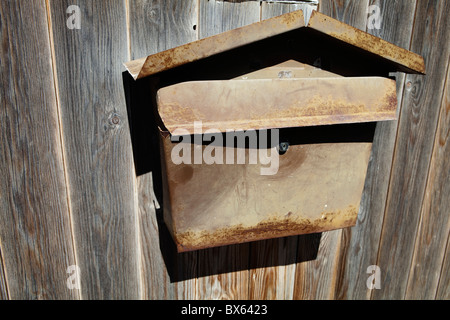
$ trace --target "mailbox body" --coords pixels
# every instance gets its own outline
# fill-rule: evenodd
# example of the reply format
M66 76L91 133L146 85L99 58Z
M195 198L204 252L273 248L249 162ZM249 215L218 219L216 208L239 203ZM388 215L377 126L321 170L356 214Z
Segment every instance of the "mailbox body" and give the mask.
M163 186L164 218L180 252L265 239L326 231L355 226L371 150L376 120L395 119L397 102L395 88L395 81L377 77L356 79L337 77L280 79L276 80L258 78L272 76L270 70L262 70L256 79L181 83L160 89L157 95L158 110L164 125L160 132ZM309 68L292 61L281 66L284 74L292 74L296 68ZM286 143L290 146L284 153L279 152L280 143Z

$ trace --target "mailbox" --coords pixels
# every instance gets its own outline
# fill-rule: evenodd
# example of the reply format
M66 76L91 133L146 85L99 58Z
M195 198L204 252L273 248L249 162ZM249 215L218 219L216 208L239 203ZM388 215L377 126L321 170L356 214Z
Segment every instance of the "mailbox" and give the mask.
M148 102L157 116L161 158L164 220L180 252L224 245L352 227L356 222L370 156L376 122L395 120L397 116L396 81L390 77L392 72L425 73L423 58L413 53L314 11L307 22L300 10L200 40L127 63L126 68L135 79L151 77Z

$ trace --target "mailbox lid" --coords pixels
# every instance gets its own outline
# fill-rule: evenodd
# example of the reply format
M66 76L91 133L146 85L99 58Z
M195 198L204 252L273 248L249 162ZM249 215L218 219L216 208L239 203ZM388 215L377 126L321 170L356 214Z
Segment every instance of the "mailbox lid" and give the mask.
M361 77L355 78L329 77L323 78L276 79L263 79L185 82L162 88L157 93L158 112L165 127L172 135L195 134L194 122L201 122L203 130L214 130L222 132L229 130L267 129L381 121L396 119L397 107L396 84L394 80L380 77Z

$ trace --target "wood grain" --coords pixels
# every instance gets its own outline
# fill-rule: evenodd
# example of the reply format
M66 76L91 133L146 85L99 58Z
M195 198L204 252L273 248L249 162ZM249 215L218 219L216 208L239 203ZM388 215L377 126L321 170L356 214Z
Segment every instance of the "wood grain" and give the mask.
M279 300L292 299L294 288L295 266L298 237L287 237L285 238L273 239L250 244L250 265L249 280L250 284L249 289L249 298L253 300Z
M293 299L298 300L327 300L334 299L335 276L334 273L337 262L338 255L342 230L337 230L323 233L319 238L317 235L312 239L305 239L299 236L298 249L298 256L308 255L311 250L314 250L315 242L320 240L320 245L318 249L317 257L309 261L298 263L295 270L295 284L294 288Z
M406 293L409 274L414 251L414 243L419 224L422 201L424 197L429 165L431 158L446 74L446 69L449 53L449 44L450 29L445 17L449 15L450 3L446 2L426 1L417 1L416 12L411 47L412 51L422 55L425 59L427 68L427 76L407 75L406 80L406 88L404 92L402 109L400 115L398 131L391 175L390 184L377 264L382 271L381 276L381 290L373 290L372 299L403 299Z
M0 72L0 163L0 174L3 184L0 195L0 299L112 299L116 298L173 299L368 299L450 299L450 245L448 212L449 202L448 106L449 8L449 1L321 0L321 11L426 57L427 77L397 75L401 121L378 124L357 226L346 230L213 249L177 255L155 205L155 175L150 171L136 178L123 93L122 62L186 43L199 38L290 11L298 5L252 1L144 0L76 1L82 12L81 30L69 30L66 25L68 6L75 3L67 0L28 1L26 6L18 0L0 2ZM369 291L366 286L366 268L373 263L381 267L382 289ZM367 6L373 4L381 7L382 29L366 30ZM76 264L81 267L81 291L67 289L67 267Z
M295 279L294 299L334 299L336 284L340 276L339 263L342 254L341 250L345 249L345 244L341 246L341 241L348 241L345 232L351 232L348 230L338 230L331 232L325 233L322 237L317 258L313 261L302 263L297 265ZM319 7L320 12L360 29L365 30L367 20L366 13L368 1L337 1L325 0L320 2ZM308 251L311 249L299 242L298 248L300 256L303 251ZM315 290L308 289L315 283L319 283L314 285Z
M294 283L297 253L297 245L299 237L289 237L258 242L250 244L250 264L251 268L249 274L249 299L275 299L279 300L288 299L292 299L294 291ZM304 8L304 5L296 4L267 3L263 2L261 5L261 20L267 19ZM265 266L259 268L256 266Z
M221 247L209 250L203 250L199 252L198 269L200 275L207 275L198 279L196 299L248 299L248 280L249 244ZM260 18L258 2L246 2L236 3L213 1L199 0L199 39L204 38L259 21Z
M444 260L441 268L441 272L439 280L439 282L435 299L442 300L449 300L450 298L450 274L448 271L450 267L450 233L448 239L447 237L446 250Z
M140 297L140 286L138 246L137 205L135 198L135 177L121 73L123 71L122 63L128 59L126 13L125 2L121 0L103 1L82 0L77 2L81 16L81 29L68 29L65 21L69 16L66 11L73 1L54 1L50 2L52 31L55 45L55 64L58 87L65 161L73 221L74 239L76 245L77 261L81 271L81 295L83 299L136 299Z
M199 39L205 38L211 36L233 29L237 28L256 22L260 21L260 5L258 1L248 1L234 2L218 1L200 0L199 15Z
M262 2L261 7L261 20L263 20L267 19L287 13L298 10L302 10L305 12L306 10L306 6L308 5L302 4L289 4L285 3L267 2ZM309 7L313 8L313 7L317 9L316 5L312 5Z
M249 263L248 258L250 254L248 244L236 245L212 248L198 251L198 266L199 270L197 282L196 299L207 300L225 300L248 299L248 270Z
M0 192L0 239L4 271L0 270L1 293L5 291L3 275L6 279L10 299L75 299L79 297L77 290L69 290L66 285L69 275L65 272L69 266L76 264L72 242L68 202L64 173L64 168L57 107L54 84L46 7L44 1L29 1L26 6L20 1L2 1L0 5L0 35L2 43L0 50L0 120L2 124L0 128L0 178L2 182L2 188Z
M339 272L335 295L336 299L370 299L371 291L365 286L369 275L365 272L369 266L376 264L378 249L386 202L398 121L377 122L372 150L372 154L367 173L365 186L358 216L357 227L343 230L342 247L339 263L337 270ZM377 5L380 9L380 15L382 23L380 29L366 30L370 33L403 48L409 49L415 10L415 2L408 0L397 1L394 3L390 1L371 0L369 5ZM398 111L401 106L405 75L401 73L396 74L397 85Z
M354 27L362 30L366 30L367 16L367 9L369 4L369 0L321 0L319 4L318 10L323 13L331 17L348 24Z
M0 300L8 300L9 298L8 290L7 286L5 273L4 268L3 260L1 252L1 248L0 251Z
M197 39L198 27L198 13L197 0L178 1L170 0L166 1L152 0L138 0L134 1L129 1L129 11L130 19L129 24L131 55L131 59L135 59L150 55L188 43Z
M153 185L152 174L148 173L137 178L137 187L139 206L139 219L141 246L140 244L141 256L141 279L142 294L141 298L145 300L150 299L152 300L159 299L171 300L175 298L174 284L171 284L169 272L167 270L167 264L161 251L167 248L160 242L161 236L160 226L163 222L156 216L155 201L155 197L153 191ZM162 233L167 241L171 241L170 236L166 233Z
M156 212L154 204L156 201L154 189L160 187L154 183L158 176L156 172L147 172L137 177L137 192L139 204L139 219L141 242L140 248L142 256L142 299L191 299L195 298L195 292L189 292L190 287L195 289L195 281L197 257L197 252L182 255L178 255L162 218L162 212ZM130 38L130 60L163 51L196 40L198 33L198 13L197 0L183 1L170 0L170 1L141 0L129 2L129 10L130 22L129 26ZM148 84L145 79L141 81L139 94L144 97L136 105L132 105L131 113L136 113L140 107L147 108L148 98ZM149 153L155 153L155 150L148 150L146 154L140 154L135 158L135 162L143 157L145 162L150 162ZM153 132L141 130L138 134L142 134L149 145ZM159 158L154 160L159 162Z
M424 200L422 204L421 217L414 247L414 252L406 293L406 299L418 299L422 300L435 298L438 285L441 274L447 271L441 269L446 249L445 244L449 234L450 228L450 220L448 215L450 206L450 143L449 139L450 125L450 75L448 65L447 67L447 74L444 94L441 103L439 120L434 143Z

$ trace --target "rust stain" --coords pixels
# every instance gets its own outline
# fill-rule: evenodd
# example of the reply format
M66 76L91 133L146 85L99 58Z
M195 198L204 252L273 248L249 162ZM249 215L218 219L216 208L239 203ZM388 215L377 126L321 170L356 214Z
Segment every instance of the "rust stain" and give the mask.
M221 131L228 129L258 129L330 124L348 122L377 121L394 119L397 105L395 81L385 78L367 77L365 78L325 78L270 80L236 80L187 82L160 89L158 93L158 111L166 127L170 131L179 128L187 129L192 135L194 121L202 121L204 129L217 129Z
M276 217L267 219L254 226L248 226L238 225L219 229L212 232L204 231L195 232L189 231L179 234L175 234L175 241L177 245L178 252L183 252L197 250L212 247L228 245L281 237L329 231L354 226L356 222L358 212L357 208L353 206L349 206L346 210L331 212L323 212L321 218L313 220L305 219L291 219L292 212L288 212L283 218Z
M397 110L398 102L397 97L396 90L391 90L385 94L383 98L380 99L383 103L379 105L379 106L376 111L379 112L394 112Z
M171 104L164 104L164 112L160 112L160 116L163 121L168 127L175 126L181 127L180 123L181 124L186 124L193 125L194 121L198 121L204 118L199 110L191 107L187 105L183 106L177 103L173 103Z
M282 24L286 24L287 26L291 26L298 25L299 19L302 21L304 21L303 11L299 9L299 13L301 13L301 16L297 14L298 15L289 14L285 14L278 17L280 17L280 21Z
M337 101L332 99L324 99L319 96L317 96L305 103L305 106L295 106L288 109L280 110L266 114L265 117L272 118L306 117L319 116L335 116L355 114L362 113L366 113L370 111L366 107L364 104L354 104L340 100Z
M171 183L175 184L175 186L179 184L184 184L188 182L192 179L194 173L194 169L190 166L180 166L175 168L176 172L176 173L170 176L172 177Z

